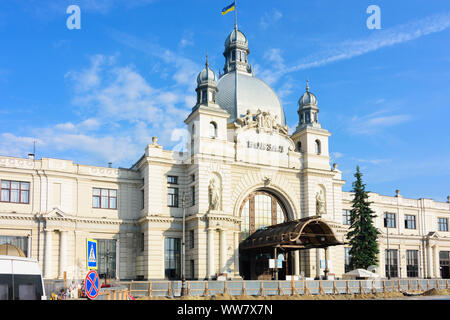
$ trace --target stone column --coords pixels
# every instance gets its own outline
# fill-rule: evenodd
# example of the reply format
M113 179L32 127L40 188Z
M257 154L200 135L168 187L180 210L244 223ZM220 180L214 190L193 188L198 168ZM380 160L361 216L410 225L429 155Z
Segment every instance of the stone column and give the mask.
M207 253L208 261L208 265L207 274L208 278L213 278L215 274L214 255L214 237L215 229L211 228L207 228L208 236L207 234L208 240L208 245L207 243L208 249L208 255Z
M439 246L436 244L434 248L435 256L434 255L435 269L434 267L435 273L435 278L440 278L440 268L439 251Z
M226 231L225 229L221 229L219 230L220 238L220 255L219 253L220 260L219 264L220 268L220 272L222 272L222 273L227 271L226 268L227 255L226 244Z
M325 247L327 248L324 248L325 254L325 269L324 271L325 279L328 279L328 274L330 270L329 269L329 265L328 261L329 257L329 247Z
M59 257L59 277L60 279L64 279L64 272L66 271L67 243L67 231L61 230L60 232L60 236Z
M239 231L235 231L234 234L234 257L234 277L238 277L240 276L239 263L239 245L240 233Z
M403 246L401 245L399 245L398 249L399 273L399 277L402 278L406 278L406 251L403 250ZM405 255L405 259L403 259L403 255Z
M432 276L431 265L431 253L430 244L431 243L427 242L426 249L426 262L427 270L426 275L427 273L427 278L431 278Z
M294 263L295 267L294 271L294 275L299 276L300 274L300 252L301 251L298 250L294 251Z
M53 230L47 229L45 229L45 240L44 261L44 278L50 278L52 274L52 236Z
M315 249L316 261L316 277L320 279L321 270L320 261L320 253L319 249Z

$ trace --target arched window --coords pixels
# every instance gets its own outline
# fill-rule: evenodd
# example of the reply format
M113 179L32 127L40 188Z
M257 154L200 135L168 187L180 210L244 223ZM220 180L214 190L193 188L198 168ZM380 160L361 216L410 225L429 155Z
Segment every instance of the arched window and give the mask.
M202 90L202 103L208 102L207 101L208 97L208 93L207 90Z
M281 223L287 221L287 215L283 205L274 195L265 191L257 191L250 194L243 202L240 213L242 221L241 226L241 241L245 240L252 233L261 228Z
M217 126L215 122L210 122L209 127L209 133L210 137L214 138L217 137Z
M316 154L320 155L321 153L321 144L320 140L316 140L315 143Z

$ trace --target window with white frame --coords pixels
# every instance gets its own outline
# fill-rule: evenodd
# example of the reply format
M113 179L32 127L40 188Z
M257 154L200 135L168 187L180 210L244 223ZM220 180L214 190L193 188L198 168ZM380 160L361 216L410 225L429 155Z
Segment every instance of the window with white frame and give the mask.
M93 200L92 204L93 208L110 209L117 209L117 190L113 189L93 188Z

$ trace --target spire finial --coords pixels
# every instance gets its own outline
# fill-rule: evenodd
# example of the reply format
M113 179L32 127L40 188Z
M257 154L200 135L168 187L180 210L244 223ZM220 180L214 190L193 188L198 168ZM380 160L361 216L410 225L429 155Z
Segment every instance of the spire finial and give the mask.
M206 53L206 64L205 62L206 68L209 68L208 53L207 51Z
M307 82L306 91L309 92L309 79L307 79Z

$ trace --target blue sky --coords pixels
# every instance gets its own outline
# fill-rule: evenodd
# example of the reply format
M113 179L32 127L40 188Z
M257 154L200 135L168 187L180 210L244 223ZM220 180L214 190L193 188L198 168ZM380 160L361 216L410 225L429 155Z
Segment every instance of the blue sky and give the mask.
M221 16L220 10L232 1L212 0L60 0L8 0L0 2L0 155L27 157L36 139L36 156L70 159L77 163L106 166L111 160L114 167L130 167L142 154L154 134L166 149L175 148L183 143L184 121L194 103L196 76L202 70L207 51L211 67L218 73L224 63L223 51L225 38L233 28L234 13ZM314 1L298 1L239 0L238 5L238 26L247 36L251 52L249 58L257 76L269 83L280 96L290 129L298 125L297 100L304 92L306 79L310 80L311 91L318 96L321 125L332 133L330 140L331 161L338 163L346 183L343 190L350 191L356 164L361 167L368 190L392 196L397 188L404 197L427 198L444 201L450 193L450 4L447 0L384 1L380 0ZM67 6L77 4L81 10L81 30L69 30L66 26ZM368 5L377 4L381 10L381 30L369 30L366 25Z

